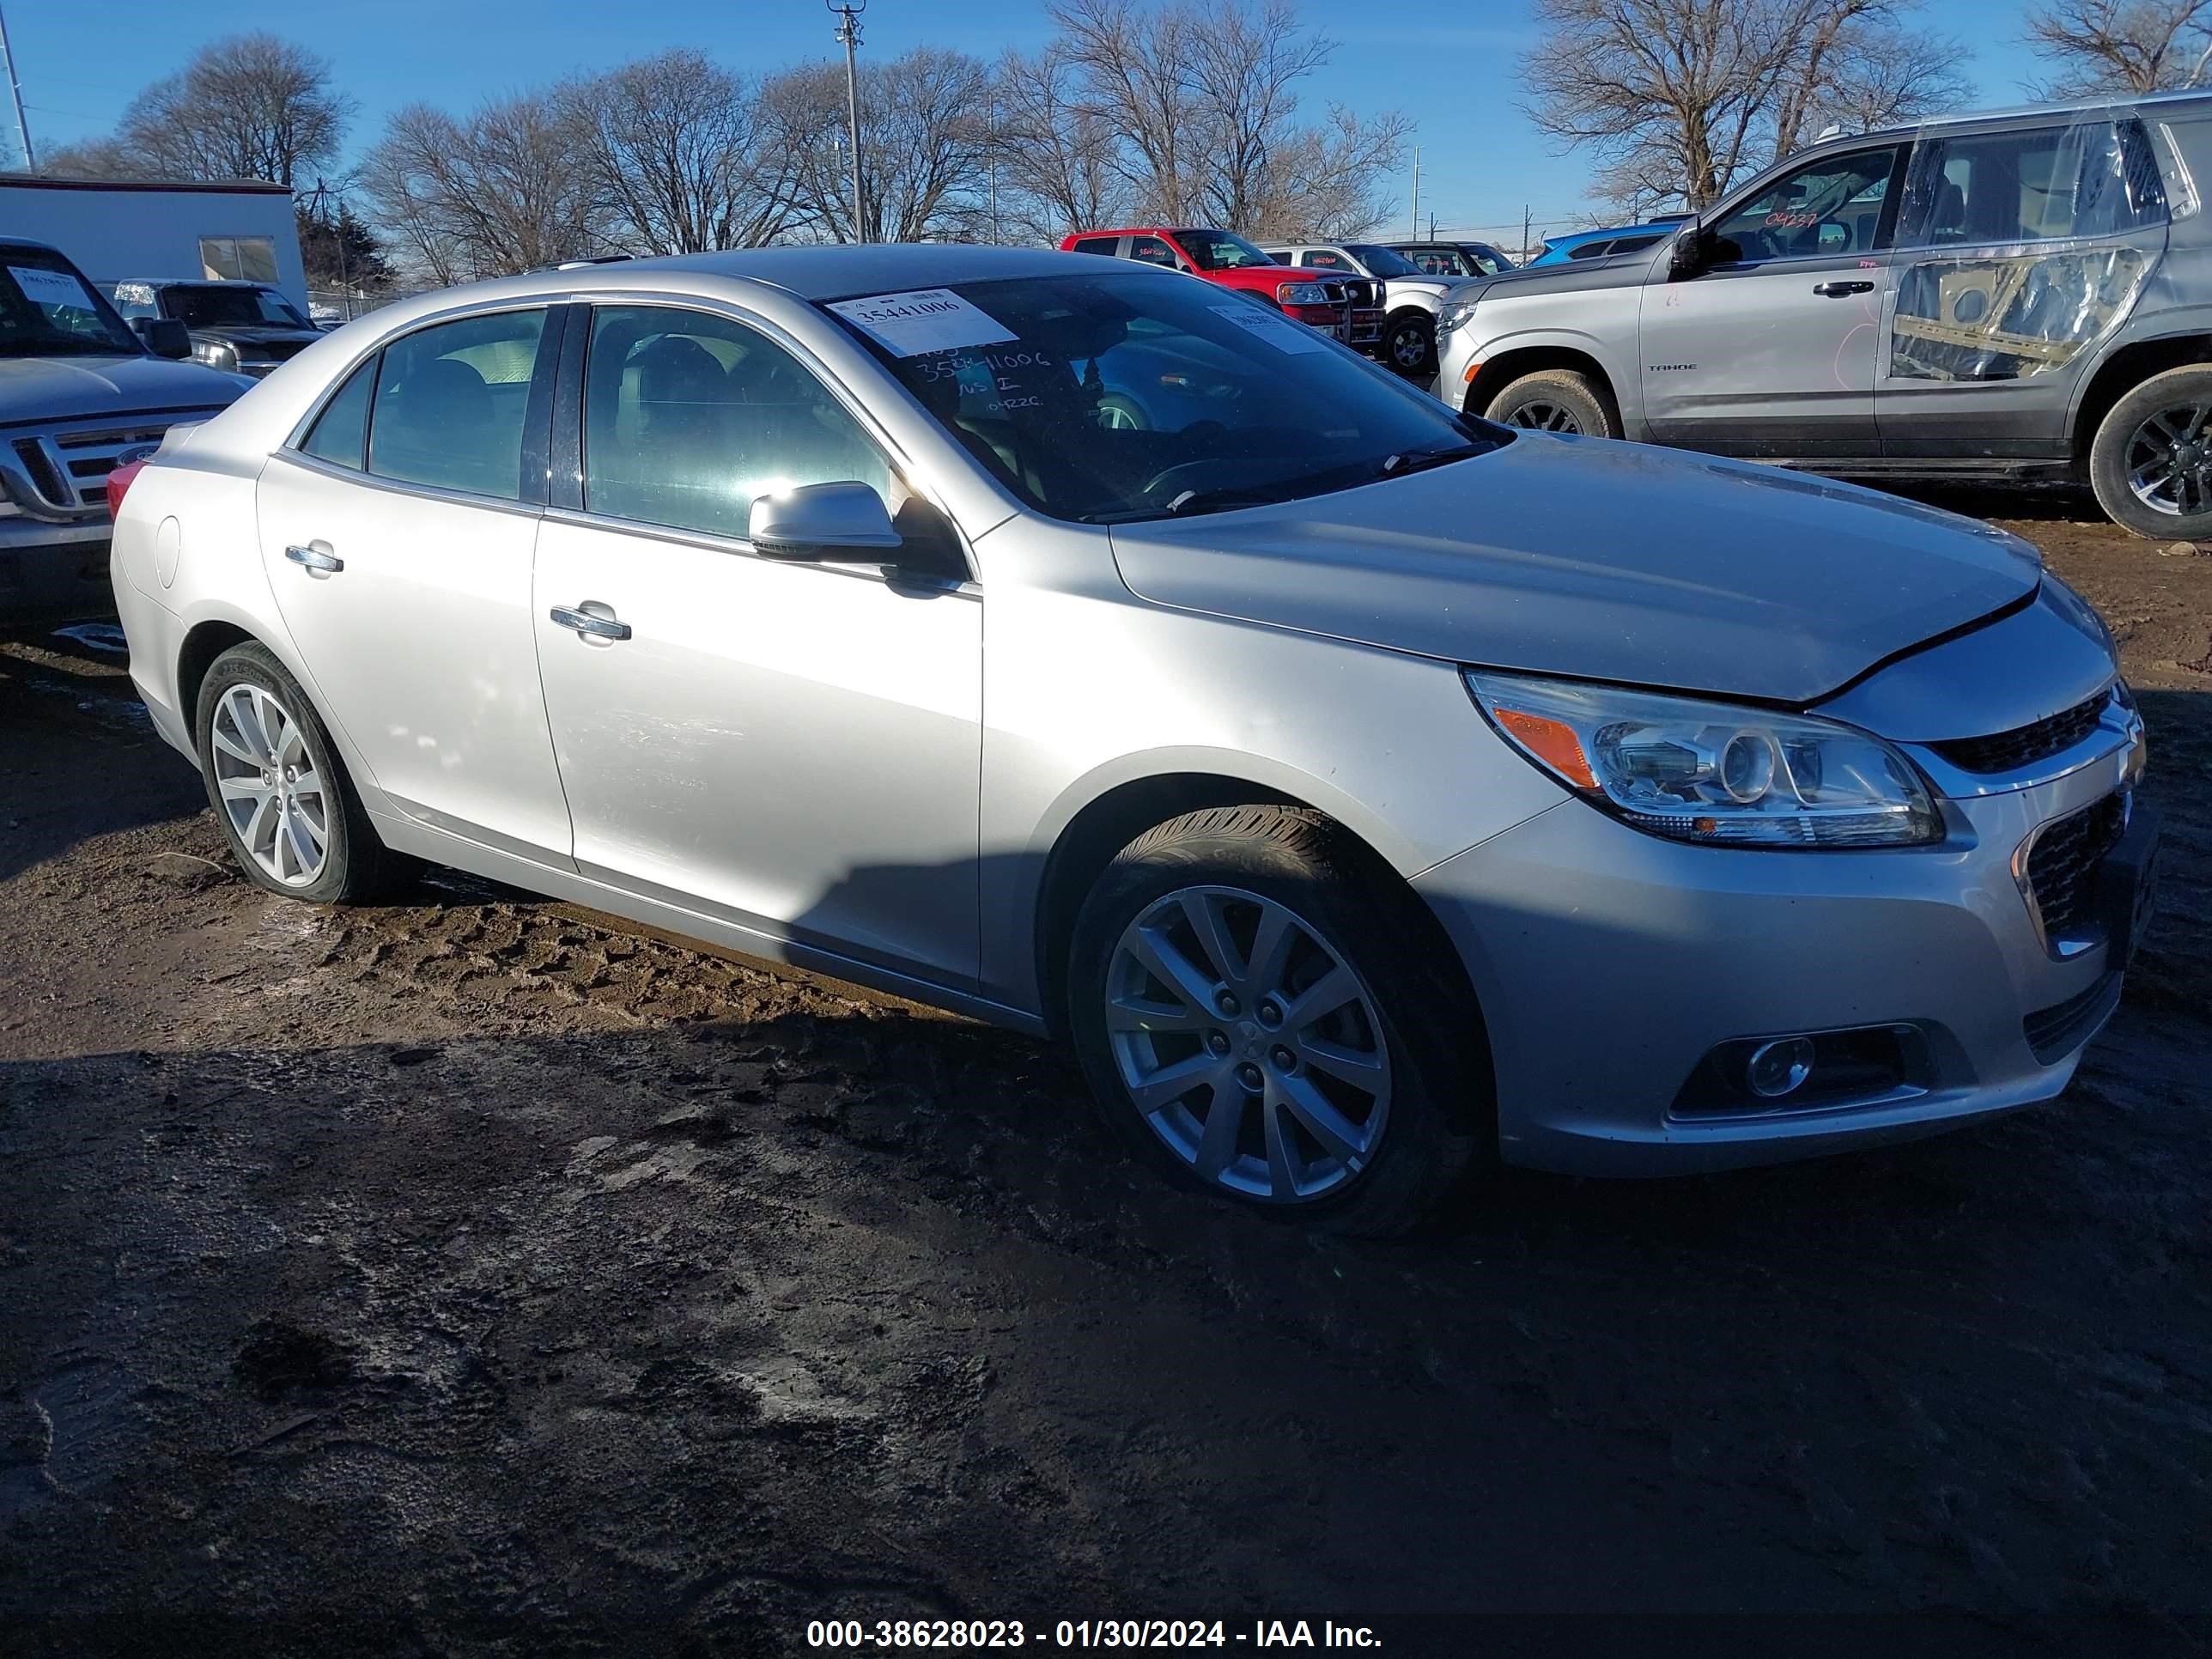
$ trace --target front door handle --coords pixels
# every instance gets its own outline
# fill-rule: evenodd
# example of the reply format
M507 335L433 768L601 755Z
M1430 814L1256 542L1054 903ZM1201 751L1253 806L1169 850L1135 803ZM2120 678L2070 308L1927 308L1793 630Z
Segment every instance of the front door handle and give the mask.
M303 567L310 574L326 575L341 572L344 568L343 561L331 551L326 544L317 542L305 546L296 545L288 546L284 552L289 560Z
M1812 289L1814 294L1822 297L1837 298L1872 292L1875 285L1872 282L1861 280L1845 281L1838 280L1816 283Z
M586 601L578 607L553 606L549 613L551 621L583 636L589 642L610 642L630 640L633 635L631 626L615 618L606 607L594 601Z

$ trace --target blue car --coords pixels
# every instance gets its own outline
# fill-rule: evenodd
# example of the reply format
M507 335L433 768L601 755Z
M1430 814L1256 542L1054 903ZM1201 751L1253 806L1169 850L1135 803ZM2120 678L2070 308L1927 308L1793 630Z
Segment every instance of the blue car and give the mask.
M1634 252L1649 248L1671 233L1680 219L1671 219L1638 225L1594 229L1547 239L1537 256L1528 262L1529 268L1577 262L1612 255Z

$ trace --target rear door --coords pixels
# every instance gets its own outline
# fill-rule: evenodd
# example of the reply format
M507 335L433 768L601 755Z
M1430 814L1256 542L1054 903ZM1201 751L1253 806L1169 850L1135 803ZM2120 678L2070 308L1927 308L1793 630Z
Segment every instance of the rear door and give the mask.
M325 714L343 729L379 787L413 817L487 847L566 867L571 833L540 690L532 606L532 568L544 488L557 314L539 305L438 322L389 343L330 397L296 447L272 456L257 486L258 526L266 578Z
M2067 413L2097 343L2123 322L2165 249L2169 214L2156 158L2141 124L2103 110L2080 112L2075 118L1930 134L1919 143L1908 178L1894 258L1895 292L1881 362L1875 406L1884 454L1901 458L2044 458L2068 453Z
M1660 441L1720 453L1779 459L1872 456L1880 452L1874 392L1892 229L1906 146L1887 144L1824 155L1754 185L1704 222L1713 234L1714 262L1693 277L1670 280L1667 258L1659 258L1642 293L1639 337L1644 413L1652 435Z

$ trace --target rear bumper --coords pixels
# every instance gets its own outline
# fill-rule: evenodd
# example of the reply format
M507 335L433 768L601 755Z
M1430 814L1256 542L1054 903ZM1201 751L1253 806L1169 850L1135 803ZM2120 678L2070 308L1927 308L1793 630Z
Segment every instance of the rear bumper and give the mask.
M20 516L0 520L0 626L106 617L113 613L113 593L107 574L112 527L104 517L94 520L59 523Z

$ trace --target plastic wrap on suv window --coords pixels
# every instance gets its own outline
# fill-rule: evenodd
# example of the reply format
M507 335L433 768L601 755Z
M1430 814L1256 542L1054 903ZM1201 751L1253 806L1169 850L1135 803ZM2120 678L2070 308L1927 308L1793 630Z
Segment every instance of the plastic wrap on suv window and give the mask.
M2179 221L2192 218L2202 210L2201 198L2186 161L2186 151L2171 123L2161 123L2156 128L2171 220Z
M2072 251L2031 252L1977 258L1900 257L1892 331L1890 374L1893 378L1984 381L2027 379L2059 369L2119 324L2138 295L2151 264L2148 255L2138 246L2117 246Z

